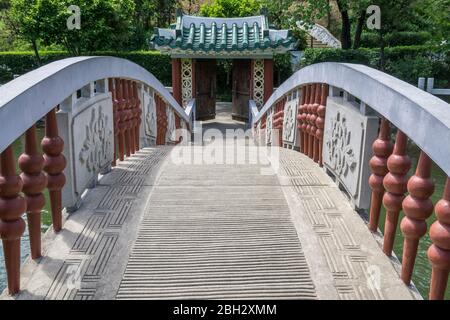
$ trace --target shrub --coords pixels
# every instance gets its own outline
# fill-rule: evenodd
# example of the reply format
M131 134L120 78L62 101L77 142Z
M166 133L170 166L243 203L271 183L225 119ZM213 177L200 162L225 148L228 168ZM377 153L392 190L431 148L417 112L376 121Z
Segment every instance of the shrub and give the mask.
M424 45L431 40L432 37L430 33L426 32L396 32L386 34L384 38L385 44L388 47L407 46L411 46ZM363 33L361 40L361 47L368 48L375 48L379 47L379 35L376 33Z

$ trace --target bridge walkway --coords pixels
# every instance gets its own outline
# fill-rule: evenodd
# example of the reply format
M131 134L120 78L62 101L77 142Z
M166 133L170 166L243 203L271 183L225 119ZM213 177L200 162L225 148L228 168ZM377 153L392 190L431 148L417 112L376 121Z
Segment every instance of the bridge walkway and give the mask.
M181 146L144 149L121 163L110 173L101 178L98 186L85 194L82 209L67 217L63 231L56 235L49 230L44 238L44 257L39 261L28 260L23 267L22 292L17 299L191 299L278 298L301 299L410 299L414 296L402 283L393 264L382 252L377 241L367 229L364 221L352 208L343 194L329 177L308 158L295 151L278 149L279 169L277 174L267 174L267 158L263 163L225 164L178 163ZM216 120L204 123L204 128L237 128L241 125L232 121L226 113L219 113ZM254 152L248 151L253 142L247 141L234 149L235 155ZM208 143L193 150L194 156L209 154Z

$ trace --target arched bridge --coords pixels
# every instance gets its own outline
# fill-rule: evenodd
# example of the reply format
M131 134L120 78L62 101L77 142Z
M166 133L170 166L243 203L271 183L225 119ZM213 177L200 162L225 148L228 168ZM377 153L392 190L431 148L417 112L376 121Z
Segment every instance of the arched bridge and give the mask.
M433 96L386 74L360 65L325 63L302 68L277 89L260 110L252 100L249 104L249 124L232 121L227 105L220 105L216 119L202 122L195 120L195 98L184 109L154 76L134 63L112 57L82 57L57 61L22 76L0 87L0 226L7 282L3 299L167 299L190 298L223 299L247 298L332 299L421 299L411 280L420 244L428 233L433 244L427 248L432 270L429 299L444 299L450 266L450 179L437 204L431 200L435 189L432 174L435 167L450 175L450 150L444 142L450 140L449 104ZM404 237L402 263L392 253L398 225ZM48 202L53 226L41 235L41 213ZM413 144L421 150L416 172L409 172L412 165L407 146ZM23 139L24 150L17 158L12 147L17 139ZM37 127L46 127L42 141L38 141ZM380 216L386 210L384 228L380 223ZM29 257L21 257L29 245ZM435 215L435 223L426 223Z

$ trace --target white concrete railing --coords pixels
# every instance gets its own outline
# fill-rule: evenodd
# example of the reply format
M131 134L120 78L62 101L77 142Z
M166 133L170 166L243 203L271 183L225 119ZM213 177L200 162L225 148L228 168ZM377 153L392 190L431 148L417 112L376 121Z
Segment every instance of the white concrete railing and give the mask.
M94 81L111 78L120 78L133 80L145 84L157 92L175 111L187 123L189 120L184 110L169 93L161 82L145 69L134 63L127 60L113 57L77 57L60 60L41 67L7 83L0 88L0 117L2 124L0 139L0 153L18 138L30 127L49 112L53 108L61 103L74 92ZM17 119L17 121L3 121L6 119Z
M406 285L410 285L420 239L427 233L427 220L433 213L434 204L431 199L435 189L431 175L433 162L450 177L450 121L449 104L442 100L407 83L374 69L361 65L334 63L320 63L300 70L279 87L252 121L252 128L256 141L263 145L270 144L299 150L325 169L348 195L350 200L356 208L370 211L369 229L374 233L378 230L381 208L383 204L387 213L384 232L383 252L391 257L401 209L406 214L401 223L404 242L401 277ZM430 237L433 242L427 253L433 268L429 299L443 299L450 267L450 178L447 178L446 187L441 201L436 204L436 221L430 229ZM421 149L414 177L407 176L413 163L407 154L408 138ZM392 137L392 126L396 128L395 146ZM274 130L282 130L276 136ZM272 139L279 136L279 141Z
M20 289L20 242L25 226L22 214L27 215L32 260L41 257L41 211L45 204L44 189L49 191L54 232L62 230L62 214L64 208L66 212L75 211L80 206L82 193L87 189L95 187L100 174L106 174L116 162L134 154L143 146L176 144L192 126L195 103L186 111L182 108L162 84L149 72L136 64L126 60L112 57L77 57L54 62L26 74L0 87L0 218L9 292L15 295ZM17 164L12 147L14 142L25 135L24 152L18 161L22 174L18 175L16 168ZM38 145L36 130L36 123L45 117L45 136L42 141L42 153Z

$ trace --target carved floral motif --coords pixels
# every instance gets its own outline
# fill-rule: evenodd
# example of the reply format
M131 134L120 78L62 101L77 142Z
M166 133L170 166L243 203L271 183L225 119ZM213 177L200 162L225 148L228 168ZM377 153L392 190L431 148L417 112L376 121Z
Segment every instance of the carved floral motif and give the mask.
M152 94L148 95L148 102L146 106L145 119L145 132L146 136L151 138L155 138L157 133L156 130L156 117L155 102Z
M287 103L285 113L285 115L283 127L284 128L283 133L283 140L289 142L293 143L294 142L294 138L296 119L296 113L295 115L296 110L295 106L297 105L297 101L295 100Z
M338 112L332 120L331 133L330 135L331 139L326 143L329 151L329 162L334 171L341 176L347 177L349 171L354 172L357 166L357 162L354 151L351 144L352 133L347 126L347 120L345 116Z
M79 157L80 162L87 167L88 172L96 172L108 161L112 148L111 140L112 130L108 130L108 115L105 114L100 106L97 113L96 108L92 109L90 123L86 127L86 134L83 146L80 152Z

